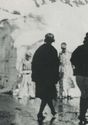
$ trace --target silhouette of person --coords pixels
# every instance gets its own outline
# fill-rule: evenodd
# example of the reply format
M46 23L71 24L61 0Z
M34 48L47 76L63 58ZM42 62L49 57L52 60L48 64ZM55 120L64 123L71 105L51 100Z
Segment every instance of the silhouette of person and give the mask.
M88 34L87 32L83 42L84 44L77 47L72 54L71 61L74 68L74 75L76 75L76 81L79 88L81 92L80 103L80 114L78 118L79 118L80 122L81 123L85 122L84 123L88 122L85 117L88 107Z
M60 98L64 96L66 96L68 100L69 99L72 97L69 95L69 92L70 88L74 88L74 87L73 72L71 62L70 63L71 54L67 49L67 44L64 42L62 42L61 45L61 52L59 53L59 57L60 63L59 70L61 77L61 78L59 82L60 86L59 90L59 94Z
M44 118L43 113L44 107L45 109L46 104L48 104L51 110L52 115L55 116L56 114L55 108L54 108L52 100L57 98L56 83L58 82L59 76L59 72L58 70L59 66L59 62L58 58L57 51L51 44L55 41L54 39L54 35L51 33L49 33L45 35L44 43L45 41L45 43L38 48L34 54L32 62L32 79L36 84L36 97L40 98L41 99L41 103L39 112L37 116L39 121L43 120Z

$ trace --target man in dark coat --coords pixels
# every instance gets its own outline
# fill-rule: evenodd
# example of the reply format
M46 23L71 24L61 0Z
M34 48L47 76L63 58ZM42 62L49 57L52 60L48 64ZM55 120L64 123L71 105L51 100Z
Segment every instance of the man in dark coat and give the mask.
M50 33L49 33L45 35L45 39L44 41L45 43L41 46L38 48L33 57L32 64L32 79L36 84L36 97L40 98L41 99L41 103L40 108L38 115L38 120L42 120L44 118L43 115L43 111L46 105L47 104L48 104L51 110L52 115L55 115L56 114L52 101L54 99L56 99L57 95L56 87L55 85L58 81L59 76L58 71L59 73L59 62L57 52L55 48L51 45L55 40L54 39L54 35Z
M71 61L74 68L74 75L76 75L76 78L77 84L81 92L80 103L80 114L79 118L81 123L86 122L87 122L85 116L86 113L88 108L88 33L86 33L86 35L84 39L84 44L80 46L78 46L72 54Z

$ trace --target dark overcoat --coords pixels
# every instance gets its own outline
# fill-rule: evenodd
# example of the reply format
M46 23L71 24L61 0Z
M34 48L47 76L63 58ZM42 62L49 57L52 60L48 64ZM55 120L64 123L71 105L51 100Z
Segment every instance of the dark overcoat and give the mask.
M74 71L74 75L87 76L88 78L88 42L87 45L85 44L82 45L77 47L72 54L71 61L72 65L74 65L75 66Z
M44 44L38 48L33 57L32 64L32 79L35 83L36 81L36 96L40 98L55 98L56 96L56 89L55 85L57 82L59 78L59 72L58 74L59 68L59 64L58 55L56 50L52 45Z

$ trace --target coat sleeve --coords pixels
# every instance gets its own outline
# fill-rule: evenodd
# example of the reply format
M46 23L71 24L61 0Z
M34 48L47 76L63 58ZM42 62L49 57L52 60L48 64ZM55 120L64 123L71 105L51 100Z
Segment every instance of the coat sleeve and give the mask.
M71 61L72 65L76 66L77 65L79 64L79 58L78 60L79 55L78 57L79 51L79 46L72 54L70 61Z
M32 74L31 73L32 81L36 82L34 81L36 81L36 76L37 72L38 68L37 70L38 66L38 58L37 54L38 56L37 52L35 52L32 60L31 66Z
M59 72L60 60L60 59L57 52L56 53L56 84L60 79L60 78L59 75L60 77Z

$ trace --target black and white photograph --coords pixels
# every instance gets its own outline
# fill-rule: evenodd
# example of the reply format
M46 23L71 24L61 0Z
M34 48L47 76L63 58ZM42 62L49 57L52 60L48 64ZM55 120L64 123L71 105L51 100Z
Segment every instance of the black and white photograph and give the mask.
M0 125L88 125L88 0L0 0Z

